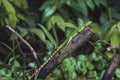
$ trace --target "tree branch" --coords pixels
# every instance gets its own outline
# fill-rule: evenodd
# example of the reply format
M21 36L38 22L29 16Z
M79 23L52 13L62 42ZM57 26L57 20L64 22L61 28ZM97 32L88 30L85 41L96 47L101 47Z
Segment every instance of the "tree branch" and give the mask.
M103 76L102 80L112 80L112 78L114 75L116 69L120 63L120 47L108 47L107 49L109 50L116 49L116 54L112 59L107 69L106 70L106 71Z
M77 36L72 39L72 40L64 50L65 51L60 54L60 52L59 52L55 55L54 56L40 71L38 69L38 75L39 77L44 79L49 73L53 71L53 69L55 69L69 54L70 56L70 53L74 52L74 51L84 44L93 34L93 31L89 28L88 27L86 28L85 29L82 34L78 34Z
M4 26L7 28L12 32L25 44L26 44L31 51L33 55L38 66L40 65L39 62L37 55L35 51L29 43L25 40L13 29L8 25Z

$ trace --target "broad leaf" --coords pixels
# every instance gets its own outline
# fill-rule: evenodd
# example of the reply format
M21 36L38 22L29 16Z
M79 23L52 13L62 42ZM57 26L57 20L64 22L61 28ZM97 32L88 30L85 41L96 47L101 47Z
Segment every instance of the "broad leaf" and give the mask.
M27 65L30 66L28 67L35 68L35 63L31 62Z
M62 8L59 8L58 10L63 18L66 20L70 20L70 17L69 12Z
M65 31L65 27L64 23L65 23L63 18L59 15L54 15L53 17L52 15L51 21L51 25L55 26L53 25L57 24L59 28L63 31Z
M90 28L97 34L99 35L101 30L100 26L96 23L92 22L94 23L90 24Z
M117 70L116 68L115 74L119 79L120 77L120 68L118 68Z
M0 74L1 76L5 76L6 74L6 70L4 69L0 69Z
M16 13L14 8L11 3L7 0L2 0L2 2L7 12L15 15Z
M13 0L13 3L18 7L22 9L27 9L28 7L28 5L27 0L21 0L23 1L19 0Z
M91 0L85 0L86 3L89 8L93 10L95 6L94 5L93 1Z
M88 16L88 10L84 0L77 0L78 2L78 3L80 10L85 17Z
M44 26L40 24L37 25L44 31L44 32L48 38L52 43L54 46L57 46L57 42L55 40L52 36Z
M21 67L20 63L16 60L15 60L13 65L15 66L13 67L19 67L20 68Z
M100 0L93 0L96 5L99 6L100 4Z
M97 73L97 72L93 70L94 71L89 71L87 75L88 77L93 79L94 80L98 80Z
M45 2L44 2L40 8L39 10L44 10L53 5L56 1L57 0L49 0Z
M119 23L118 21L117 26L119 33L120 35L120 21Z
M112 13L112 17L118 20L120 20L120 13L112 9L113 10Z
M89 70L93 70L94 69L94 65L89 61L85 64L88 64L86 65Z
M106 7L107 5L107 0L100 0L100 3L104 6Z
M74 24L66 22L65 24L64 22L64 26L71 28L77 29L76 28L76 26Z
M45 35L44 34L40 29L34 28L35 29L31 29L31 33L32 32L36 35L43 41L45 41Z
M45 9L44 13L44 17L47 17L51 15L55 12L56 8L57 7L47 7L49 8Z
M26 20L25 19L24 15L23 15L19 13L17 13L17 15L18 19L22 20Z
M8 16L9 20L9 24L13 27L15 28L17 23L17 18L15 14L10 13Z
M119 32L117 28L114 28L114 31L111 35L111 40L110 41L112 46L119 46L120 42L120 37Z
M36 24L37 19L36 21L37 15L36 16L26 15L28 16L23 16L25 17L25 21L29 26L29 27L33 28L37 25Z

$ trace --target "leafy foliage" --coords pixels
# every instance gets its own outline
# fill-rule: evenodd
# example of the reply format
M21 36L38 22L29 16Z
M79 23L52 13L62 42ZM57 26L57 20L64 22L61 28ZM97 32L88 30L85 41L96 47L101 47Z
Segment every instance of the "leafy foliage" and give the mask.
M15 57L11 57L8 62L9 63L5 65L5 64L1 62L0 66L1 65L4 65L0 67L1 68L0 73L1 76L0 79L5 80L10 80L8 79L12 80L16 79L21 80L21 78L25 80L27 79L29 79L31 78L30 74L28 72L30 71L24 71L23 68L17 60L17 58L20 58L17 56L13 56ZM25 74L27 75L24 75ZM25 78L26 78L26 79L25 79Z
M27 4L27 1L25 0L24 1L20 1L20 0L19 1L14 0L10 2L10 1L7 0L1 0L0 3L2 5L0 7L1 8L1 19L0 19L1 22L0 22L3 27L4 24L8 24L15 28L15 29L16 25L19 20L19 17L20 17L20 13L16 13L16 11L13 5L16 5L18 7L22 9L27 9L29 7L27 6L28 4ZM17 16L17 15L19 15ZM22 15L21 15L22 16ZM18 16L19 16L19 17Z
M60 43L69 36L72 31L76 30L77 27L81 26L81 25L89 20L93 22L91 23L89 27L94 31L97 38L93 38L91 42L90 41L91 45L89 48L89 46L85 44L86 47L81 49L81 51L75 52L75 55L72 55L64 60L62 64L60 65L61 69L57 68L49 75L48 79L51 78L58 80L62 78L65 78L69 80L74 80L78 79L85 80L90 79L97 80L101 79L105 70L109 63L109 60L115 55L114 51L108 52L110 51L106 51L106 47L109 46L120 46L120 8L118 8L120 4L118 0L110 0L112 1L104 0L42 0L38 2L35 0L33 4L33 0L0 0L0 29L1 29L7 24L11 26L34 47L36 51L41 52L40 55L40 59L46 61L48 56L53 51L53 47L57 47ZM13 34L9 34L10 33L6 32L10 37L9 38L4 34L3 30L0 30L0 37L1 37L2 33L4 35L3 40L0 38L0 53L2 57L5 55L4 59L0 58L0 79L9 80L7 79L13 80L15 79L20 80L21 77L25 80L31 79L32 75L30 70L36 69L36 66L31 57L29 56L32 56L26 48L23 43L17 43L17 39L19 41ZM23 53L28 57L25 59L27 59L29 63L23 64L23 61L19 61L21 60L20 54L16 54L18 53ZM118 68L115 73L113 80L120 79L120 69ZM92 48L93 46L92 52L87 51ZM21 50L16 46L20 46L22 50ZM32 11L32 9L36 10L37 11ZM7 61L3 60L7 58ZM47 54L42 54L44 52ZM64 73L64 76L61 74ZM37 4L39 5L34 5ZM9 55L11 56L6 56ZM23 54L22 57L23 59Z

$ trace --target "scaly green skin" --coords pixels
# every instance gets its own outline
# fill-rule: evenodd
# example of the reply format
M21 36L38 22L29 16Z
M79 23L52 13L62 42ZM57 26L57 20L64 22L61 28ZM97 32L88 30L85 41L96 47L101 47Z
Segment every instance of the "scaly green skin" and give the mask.
M73 35L69 37L59 46L57 48L52 54L46 62L41 65L37 72L40 72L43 67L52 59L54 55L58 53L62 48L67 46L75 36L79 34L84 28L90 24L91 24L91 21L90 21L85 24L77 28L77 30L74 30L76 31L71 34Z

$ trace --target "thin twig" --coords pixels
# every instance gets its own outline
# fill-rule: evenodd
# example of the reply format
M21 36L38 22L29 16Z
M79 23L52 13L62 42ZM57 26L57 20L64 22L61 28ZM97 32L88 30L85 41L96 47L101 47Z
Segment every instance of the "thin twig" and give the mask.
M22 42L28 46L32 53L38 66L39 66L39 61L37 55L35 51L29 43L25 40L14 30L8 25L6 25L6 29L7 28L15 34Z
M117 48L116 53L112 59L104 74L101 80L112 80L113 75L114 77L115 72L118 67L120 63L120 50L118 49Z
M20 44L18 40L16 40L16 41L18 45L19 46L17 46L20 51L21 55L25 58L26 58L26 56L21 48Z

